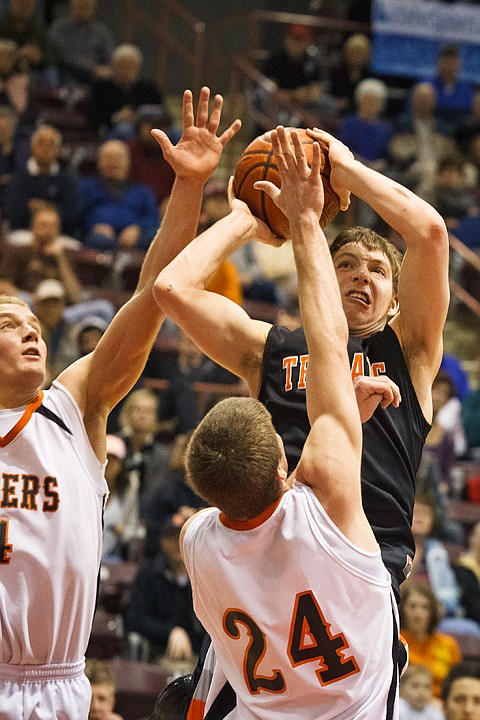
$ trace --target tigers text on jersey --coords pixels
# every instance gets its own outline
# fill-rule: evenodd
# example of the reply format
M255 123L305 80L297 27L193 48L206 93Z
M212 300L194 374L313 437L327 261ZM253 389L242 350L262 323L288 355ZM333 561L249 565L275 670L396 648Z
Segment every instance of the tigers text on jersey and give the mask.
M396 671L391 654L397 641L396 609L389 575L378 553L362 551L350 542L332 522L312 491L297 482L280 500L259 518L245 523L232 523L215 509L197 516L186 531L183 545L185 561L191 579L196 613L211 637L218 663L237 695L237 706L227 717L232 720L272 720L299 717L305 720L367 720L398 717L396 708L387 713L387 705L396 707Z
M54 383L51 389L43 393L43 398L25 409L0 411L0 469L1 473L0 496L0 662L15 665L49 665L79 662L83 660L90 634L96 598L97 577L101 556L103 503L108 492L103 466L96 457L87 436L79 408L71 394L60 383Z

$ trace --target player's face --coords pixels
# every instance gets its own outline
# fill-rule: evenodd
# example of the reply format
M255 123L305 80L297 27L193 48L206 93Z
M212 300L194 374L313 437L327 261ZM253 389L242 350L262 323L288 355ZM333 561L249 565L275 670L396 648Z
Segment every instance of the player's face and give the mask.
M354 335L368 336L382 329L390 317L397 312L397 301L393 293L392 270L387 257L379 250L370 250L357 243L347 243L337 252L333 260L341 295L343 308L346 315L350 333Z
M45 375L46 353L46 345L41 335L39 320L28 308L19 305L7 304L0 304L0 356L1 360L0 381L0 388L14 387L15 384L24 385L23 391L28 392L37 389L43 385Z
M444 713L445 711L445 720L480 720L480 679L466 677L464 678L459 678L452 683L448 698L445 702Z

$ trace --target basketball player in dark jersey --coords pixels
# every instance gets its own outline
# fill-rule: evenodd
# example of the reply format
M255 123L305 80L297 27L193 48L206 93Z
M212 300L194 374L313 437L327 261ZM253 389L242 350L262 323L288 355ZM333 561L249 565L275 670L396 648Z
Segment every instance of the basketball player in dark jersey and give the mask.
M353 379L366 375L386 380L386 375L399 386L402 399L401 407L378 407L370 420L364 424L364 446L362 466L362 500L396 590L409 571L414 550L410 527L413 505L415 475L432 414L431 386L442 357L442 334L449 302L448 273L449 244L445 223L435 209L401 185L357 161L342 143L321 130L311 134L329 148L332 186L346 209L350 192L368 204L404 239L407 249L400 268L394 247L368 228L349 228L334 242L331 249L351 338L349 345ZM273 415L274 424L284 439L292 467L308 430L305 412L305 386L308 357L302 330L290 332L250 318L241 308L203 289L220 263L245 242L254 238L270 244L280 244L260 221L252 217L244 203L232 199L230 214L200 236L159 275L156 286L169 316L188 333L207 355L247 381L252 395L262 400Z

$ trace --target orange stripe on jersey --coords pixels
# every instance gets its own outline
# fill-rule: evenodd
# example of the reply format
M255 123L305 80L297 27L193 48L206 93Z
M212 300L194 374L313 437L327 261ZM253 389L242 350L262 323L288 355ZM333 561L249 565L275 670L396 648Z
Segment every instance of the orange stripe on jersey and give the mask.
M204 720L205 707L206 705L205 701L199 700L193 698L190 704L187 715L186 720Z
M0 447L4 447L10 443L23 429L28 423L36 409L41 405L43 397L43 392L39 392L38 397L31 403L26 408L22 416L14 426L4 437L0 436Z
M282 497L281 495L280 498L269 506L258 516L245 521L235 521L231 519L222 512L220 514L219 518L223 525L231 529L242 531L253 529L259 526L269 518L274 512L278 506Z

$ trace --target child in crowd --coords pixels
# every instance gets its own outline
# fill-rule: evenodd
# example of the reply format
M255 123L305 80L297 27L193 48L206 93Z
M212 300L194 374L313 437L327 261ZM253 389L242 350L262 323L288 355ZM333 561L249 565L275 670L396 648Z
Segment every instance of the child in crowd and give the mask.
M402 676L400 684L399 720L443 720L443 713L435 703L433 696L433 677L431 672L426 666L419 664L410 664Z

